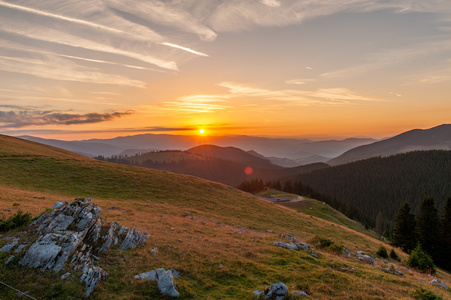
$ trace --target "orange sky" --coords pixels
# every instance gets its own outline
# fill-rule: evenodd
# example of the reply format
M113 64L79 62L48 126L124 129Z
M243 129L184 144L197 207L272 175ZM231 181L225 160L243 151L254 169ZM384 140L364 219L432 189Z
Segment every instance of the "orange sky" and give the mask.
M93 138L105 138L143 133L196 134L201 126L210 135L238 134L243 135L306 137L318 139L328 138L365 137L382 138L416 128L428 128L451 121L451 3L435 0L426 2L417 0L388 2L356 0L351 3L341 0L304 2L292 0L230 1L189 0L181 2L156 1L146 2L135 0L100 2L96 1L58 2L25 0L18 3L11 1L0 1L0 133L10 135L29 135L67 140Z

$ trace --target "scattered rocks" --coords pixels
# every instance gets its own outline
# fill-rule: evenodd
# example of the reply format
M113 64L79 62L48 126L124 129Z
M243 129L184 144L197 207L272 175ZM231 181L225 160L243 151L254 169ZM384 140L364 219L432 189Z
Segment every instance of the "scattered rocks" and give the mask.
M368 264L375 265L375 260L371 257L369 255L365 255L363 251L357 251L357 260Z
M85 283L86 290L84 296L88 297L94 290L100 282L108 277L108 273L100 267L95 266L94 262L100 259L98 253L106 252L112 247L117 246L123 250L135 248L139 245L143 245L149 236L147 233L142 233L132 228L123 227L117 222L106 223L99 218L101 208L93 203L91 199L75 199L70 205L65 201L58 202L53 206L54 210L49 214L43 214L30 225L39 236L35 242L29 247L18 265L59 272L67 265L75 270L80 269L84 272L79 280ZM10 243L1 248L0 251L8 252L13 250L19 243L20 239L16 238ZM22 242L17 248L15 254L26 248L27 244ZM71 274L67 272L61 276L62 280Z
M280 237L284 237L294 243L298 243L299 241L300 240L294 237L294 236L289 233L285 233L287 234L281 234Z
M352 256L351 255L351 252L345 248L344 247L342 251L343 255L344 255L348 257Z
M298 248L295 244L282 242L283 241L276 241L272 244L275 245L273 246L280 247L288 249L298 250Z
M391 267L387 267L383 268L384 271L389 273L403 277L405 277L405 276L400 270L396 268L392 265Z
M285 237L285 238L290 240L290 243L285 242L281 241L275 241L273 245L279 247L296 250L312 250L308 244L302 242L298 239L294 237L291 234L287 233L285 234L281 234L280 237Z
M158 269L154 270L136 275L134 278L142 280L149 279L155 281L157 281L157 285L162 295L165 295L175 297L179 297L179 293L176 289L176 283L173 277L179 277L179 272L173 269L167 270L161 268Z
M432 285L438 284L441 287L446 290L449 290L450 289L448 285L444 282L441 280L437 280L435 277L431 282Z

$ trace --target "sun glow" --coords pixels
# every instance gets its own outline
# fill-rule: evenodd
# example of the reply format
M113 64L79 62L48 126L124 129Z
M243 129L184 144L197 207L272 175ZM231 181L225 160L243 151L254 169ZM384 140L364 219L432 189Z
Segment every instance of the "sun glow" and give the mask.
M202 127L199 131L199 132L201 135L205 134L205 131Z

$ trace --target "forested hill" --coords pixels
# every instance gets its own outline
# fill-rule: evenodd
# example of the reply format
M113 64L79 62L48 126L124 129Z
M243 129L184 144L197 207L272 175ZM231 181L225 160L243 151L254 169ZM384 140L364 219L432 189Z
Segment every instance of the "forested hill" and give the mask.
M367 221L370 225L375 226L377 214L381 212L383 230L387 230L394 219L401 205L405 201L409 202L414 213L417 213L422 199L426 196L433 197L440 213L442 211L446 198L451 195L451 151L437 150L430 151L416 151L383 158L378 157L347 164L314 171L289 178L293 183L301 182L308 185L316 191L334 198L341 203L348 203L361 214L357 217L362 221Z
M357 147L347 151L341 155L327 162L330 165L338 165L360 160L380 156L388 156L412 151L429 150L451 150L451 124L442 124L442 125L423 130L421 129L416 129L408 131L388 139Z

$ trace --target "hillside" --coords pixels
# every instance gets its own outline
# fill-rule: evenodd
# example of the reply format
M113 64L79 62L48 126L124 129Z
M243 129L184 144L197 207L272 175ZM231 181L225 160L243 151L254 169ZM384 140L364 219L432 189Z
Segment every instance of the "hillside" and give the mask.
M423 287L446 299L450 293L435 285L430 285L428 275L403 270L405 278L381 270L389 264L377 260L378 268L326 250L316 249L319 258L312 257L308 251L297 251L273 246L274 241L286 240L279 235L286 232L314 246L315 236L330 239L352 251L363 250L371 255L384 243L347 228L297 212L218 183L167 172L98 161L62 150L10 137L0 136L0 202L2 215L8 217L20 209L36 215L61 200L70 201L78 196L90 198L103 209L100 215L104 220L115 221L151 235L144 247L129 251L113 250L105 254L100 254L97 263L110 274L108 279L101 283L91 296L95 299L162 299L155 282L134 280L133 275L159 268L174 268L180 272L180 277L176 278L180 299L252 299L252 291L273 283L284 282L290 290L303 290L315 299L408 299L411 292ZM60 273L46 272L4 263L9 256L2 254L0 258L0 280L31 296L46 299L79 299L85 287L75 275L65 280L58 279L64 269ZM0 289L0 299L16 298L16 292L2 285ZM6 238L22 234L23 228L1 234L0 247L7 243ZM439 270L437 277L450 284L451 276ZM404 262L407 256L396 249Z
M328 165L321 163L317 163L301 166L289 168L285 168L271 164L268 160L259 155L249 153L234 147L222 147L211 145L203 145L184 151L162 151L152 152L131 156L95 157L98 159L121 164L140 166L155 169L168 171L180 174L191 175L210 180L234 186L237 186L245 180L253 179L274 180L283 177L328 167Z
M302 174L286 179L295 182L301 182L308 185L316 191L328 196L343 204L350 205L360 213L354 216L374 227L377 213L381 212L384 224L382 229L387 230L394 219L400 206L404 201L408 201L414 213L417 213L422 199L426 196L433 197L440 212L443 208L446 198L451 195L451 151L437 150L430 151L418 151L405 153L383 158L379 157L368 159Z
M328 164L333 165L337 165L378 156L388 156L412 151L427 150L451 150L451 124L445 124L425 130L417 129L411 130L388 139L357 147L347 151L341 155L328 161Z

